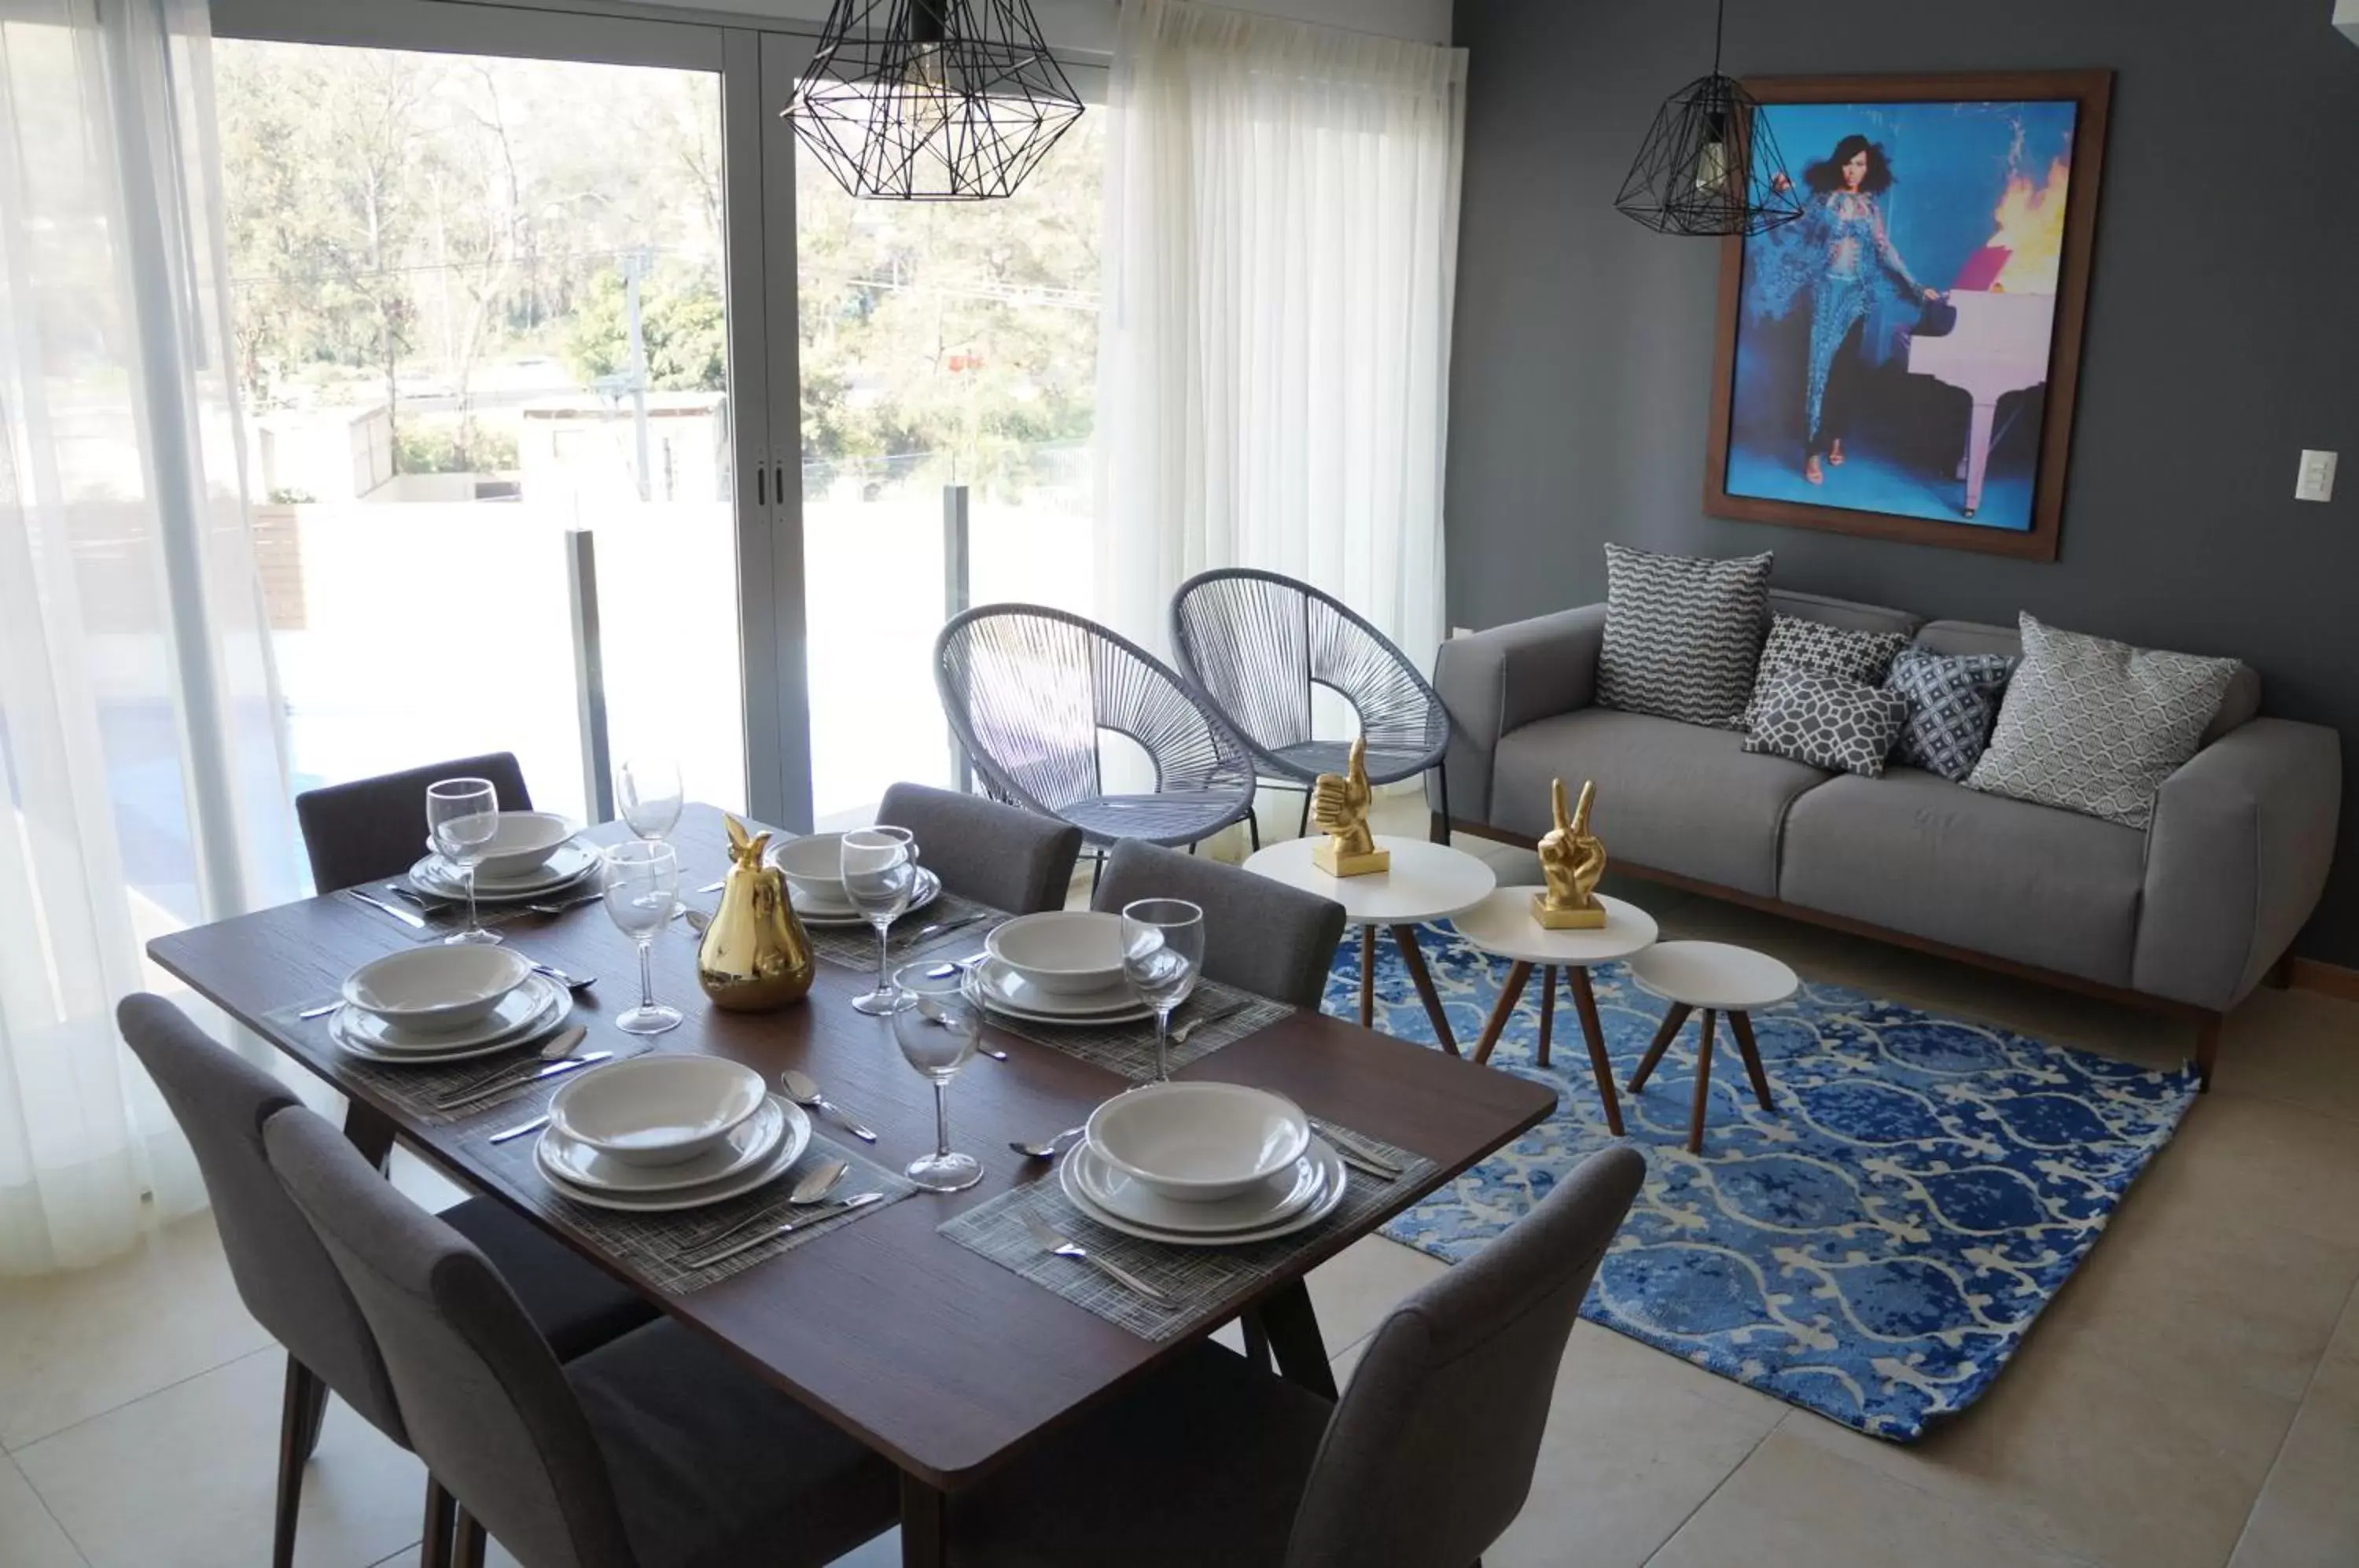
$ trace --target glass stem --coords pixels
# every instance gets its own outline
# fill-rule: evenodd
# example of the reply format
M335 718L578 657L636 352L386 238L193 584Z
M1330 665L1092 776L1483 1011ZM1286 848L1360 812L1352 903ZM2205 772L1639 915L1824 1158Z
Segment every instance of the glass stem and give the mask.
M1169 1081L1167 1056L1167 1043L1170 1008L1167 1007L1157 1008L1156 1066L1156 1082L1162 1083Z
M891 988L888 932L891 921L887 920L876 923L879 953L877 992L882 996Z
M947 1117L946 1084L939 1080L934 1083L937 1128L937 1159L947 1158L951 1152Z
M476 894L476 866L471 863L464 866L467 896L468 919L467 929L471 934L481 931L477 909Z
M641 1008L651 1008L655 1004L652 986L651 955L654 943L651 938L644 937L638 941L638 953L642 984Z

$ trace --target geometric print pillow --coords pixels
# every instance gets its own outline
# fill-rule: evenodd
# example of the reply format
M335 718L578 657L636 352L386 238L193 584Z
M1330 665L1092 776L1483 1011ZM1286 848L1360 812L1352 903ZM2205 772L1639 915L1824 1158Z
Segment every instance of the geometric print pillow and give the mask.
M1740 727L1751 691L1767 612L1770 554L1724 561L1665 555L1607 543L1604 547L1608 572L1608 605L1596 675L1595 700L1599 706L1715 727Z
M1896 657L1884 685L1908 698L1910 708L1893 759L1899 764L1923 768L1953 782L1963 782L1985 749L2003 691L2015 663L2011 659L1996 654L1946 656L1912 647Z
M1965 781L1969 788L2085 813L2140 829L2147 826L2161 783L2193 756L2239 666L2236 660L2139 649L2121 642L2050 628L2026 613L2020 616L2025 656L2007 690L1988 748Z
M1847 772L1871 779L1879 778L1908 713L1908 699L1897 692L1808 671L1788 670L1770 674L1756 699L1754 727L1743 744L1744 751L1784 756L1817 768Z
M1782 670L1797 670L1833 676L1854 684L1882 685L1895 657L1909 645L1905 634L1861 631L1782 615L1775 616L1759 660L1753 698L1746 710L1746 727L1750 728L1763 690L1771 674Z

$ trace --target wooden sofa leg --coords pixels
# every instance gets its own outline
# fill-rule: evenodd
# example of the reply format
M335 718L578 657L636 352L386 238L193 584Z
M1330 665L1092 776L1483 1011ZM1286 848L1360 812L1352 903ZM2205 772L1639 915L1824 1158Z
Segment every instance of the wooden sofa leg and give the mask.
M2199 1092L2208 1092L2211 1085L2225 1015L2212 1014L2205 1017L2199 1025L2196 1062L2199 1078Z

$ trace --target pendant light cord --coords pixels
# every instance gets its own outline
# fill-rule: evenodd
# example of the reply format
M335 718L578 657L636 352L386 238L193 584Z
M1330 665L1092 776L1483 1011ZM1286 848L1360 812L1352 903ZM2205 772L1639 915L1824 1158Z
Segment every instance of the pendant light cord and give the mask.
M1715 15L1715 48L1712 75L1716 77L1721 74L1722 45L1724 31L1725 0L1717 0Z

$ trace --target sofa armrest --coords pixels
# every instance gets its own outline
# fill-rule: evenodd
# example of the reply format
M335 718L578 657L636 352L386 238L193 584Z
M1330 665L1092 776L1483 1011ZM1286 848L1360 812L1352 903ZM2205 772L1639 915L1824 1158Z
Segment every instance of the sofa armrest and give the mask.
M1444 763L1453 814L1462 821L1490 822L1493 754L1501 736L1527 724L1588 705L1593 698L1607 607L1601 604L1571 609L1451 639L1440 647L1433 682L1451 716L1451 733ZM1440 811L1436 780L1428 777L1429 806Z
M2134 985L2140 990L2224 1012L2248 993L2289 945L2321 897L2332 859L2342 790L2339 735L2330 728L2261 717L2244 724L2201 751L2162 784L2148 836L2144 889L2134 961Z

